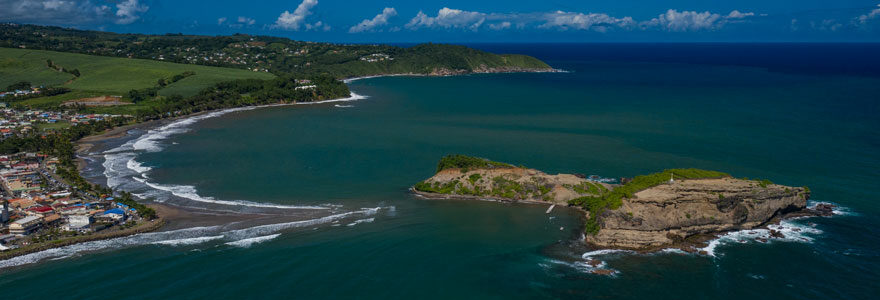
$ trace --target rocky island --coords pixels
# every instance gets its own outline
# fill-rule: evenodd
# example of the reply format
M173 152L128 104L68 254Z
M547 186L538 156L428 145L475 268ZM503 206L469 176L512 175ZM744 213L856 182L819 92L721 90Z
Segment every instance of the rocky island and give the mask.
M809 188L778 185L766 180L738 179L722 172L693 169L671 169L661 172L622 180L620 184L612 184L591 180L582 175L564 174L552 175L533 169L462 155L449 155L441 160L435 175L413 186L412 190L417 194L429 198L455 198L553 204L572 206L585 212L585 241L595 247L649 251L669 247L689 248L723 232L763 227L778 221L787 216L822 213L806 209L810 193Z

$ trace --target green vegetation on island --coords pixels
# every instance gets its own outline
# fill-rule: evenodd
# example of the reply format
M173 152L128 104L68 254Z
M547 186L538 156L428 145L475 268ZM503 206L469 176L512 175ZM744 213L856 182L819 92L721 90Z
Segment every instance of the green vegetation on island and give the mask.
M513 165L504 163L496 162L483 158L474 157L458 154L453 155L448 155L443 157L438 164L437 172L447 169L457 168L462 170L463 173L470 169L481 169L504 168L515 168Z
M596 234L600 228L598 222L601 215L607 208L613 210L621 207L623 198L632 198L638 192L670 181L670 179L696 179L719 178L730 177L729 174L721 172L696 169L668 169L658 173L637 176L625 184L616 187L610 191L605 190L601 192L599 196L586 196L570 200L569 204L573 206L577 206L589 211L590 217L587 221L585 227L585 232L589 234Z
M525 172L495 172L489 178L475 171L514 168L513 165L491 161L487 159L462 155L449 155L442 158L438 164L436 176L413 185L413 189L418 192L449 195L487 197L517 201L524 200L562 203L581 208L590 213L585 225L585 232L589 234L597 234L600 228L600 220L604 211L618 209L622 204L624 199L633 198L637 192L667 183L672 179L678 180L695 179L730 178L729 174L721 172L696 169L668 169L658 173L637 176L619 185L611 185L572 176L548 175L532 170ZM459 169L463 175L457 175L440 172L447 169ZM756 186L767 187L769 181L754 181ZM568 195L556 195L558 191ZM564 188L553 192L560 186Z

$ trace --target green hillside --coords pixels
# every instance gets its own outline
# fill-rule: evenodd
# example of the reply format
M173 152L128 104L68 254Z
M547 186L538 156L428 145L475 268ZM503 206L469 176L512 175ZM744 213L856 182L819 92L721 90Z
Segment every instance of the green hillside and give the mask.
M150 60L119 58L37 50L0 48L0 89L18 81L28 81L35 85L60 86L71 88L74 92L66 97L85 95L124 95L132 89L141 89L156 86L158 79L168 79L188 71L196 73L165 87L158 93L163 96L178 94L182 96L190 96L217 83L237 79L270 79L276 77L269 73L227 68L171 63ZM78 69L81 75L77 78L70 74L58 71L49 67L46 60L51 60L54 64L67 70Z
M0 24L0 47L36 49L125 58L136 58L169 62L225 67L250 70L265 70L277 75L293 73L304 77L330 74L340 79L356 76L405 73L424 74L440 74L478 72L545 71L552 70L550 66L536 58L523 55L495 54L462 46L437 44L423 44L410 47L402 47L387 45L339 44L298 41L278 37L237 34L229 36L206 36L175 34L156 35L130 34L81 30L48 26L9 24Z

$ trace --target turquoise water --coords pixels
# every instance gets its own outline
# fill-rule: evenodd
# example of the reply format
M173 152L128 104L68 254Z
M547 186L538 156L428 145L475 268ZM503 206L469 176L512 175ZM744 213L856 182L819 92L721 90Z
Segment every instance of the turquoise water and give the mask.
M387 77L351 82L352 91L369 97L358 101L237 111L152 133L157 138L151 143L118 142L110 147L127 147L138 151L106 155L110 184L169 204L285 216L302 206L317 207L315 218L330 215L316 222L252 229L207 228L98 243L60 254L29 257L72 256L28 265L25 260L1 262L15 267L0 269L0 291L25 299L58 297L106 298L108 290L123 298L583 298L678 299L682 298L867 299L880 292L877 218L880 169L878 102L880 78L825 72L778 72L759 67L717 63L689 64L673 61L599 60L543 49L536 54L571 73L479 75L437 78ZM438 158L448 153L465 153L554 172L596 174L608 177L631 176L678 166L723 170L738 177L767 178L781 184L811 187L814 200L842 204L841 216L797 220L788 225L805 229L801 240L720 244L711 256L664 253L649 255L619 253L596 255L614 275L591 275L582 255L592 250L579 245L581 220L576 212L558 208L548 215L543 206L417 199L406 191L410 185L432 175ZM99 167L94 178L104 176Z

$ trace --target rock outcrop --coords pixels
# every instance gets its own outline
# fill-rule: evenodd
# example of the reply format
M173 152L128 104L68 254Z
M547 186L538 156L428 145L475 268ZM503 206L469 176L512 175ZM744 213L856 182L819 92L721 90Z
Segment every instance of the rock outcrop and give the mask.
M552 175L533 169L510 167L508 168L478 169L451 168L442 170L430 178L416 185L413 190L416 193L431 198L455 198L478 199L518 202L535 202L553 204L567 205L568 201L579 197L599 195L601 192L610 190L613 186L605 183L595 182L570 174L562 174Z
M805 208L811 192L806 188L778 185L765 180L736 179L725 173L694 169L672 169L649 175L634 177L623 185L607 184L589 180L581 176L566 174L549 175L537 170L460 155L446 156L438 165L438 172L430 178L415 185L413 192L431 198L488 199L493 200L569 205L582 209L586 214L586 243L603 248L647 250L695 244L722 232L766 226L787 216L820 215L830 214L832 208L820 206L812 210Z
M757 181L728 178L719 179L701 179L681 180L652 187L635 193L634 197L623 199L621 206L617 209L604 212L598 221L601 229L594 235L587 236L586 241L599 247L641 249L667 246L683 242L690 237L702 234L712 234L726 231L748 229L762 226L778 217L805 209L809 193L805 189L765 183Z

